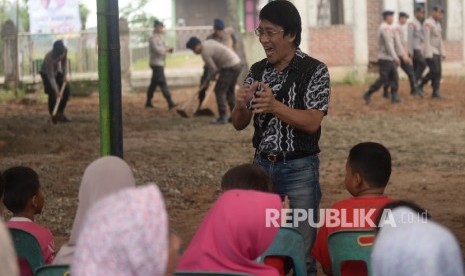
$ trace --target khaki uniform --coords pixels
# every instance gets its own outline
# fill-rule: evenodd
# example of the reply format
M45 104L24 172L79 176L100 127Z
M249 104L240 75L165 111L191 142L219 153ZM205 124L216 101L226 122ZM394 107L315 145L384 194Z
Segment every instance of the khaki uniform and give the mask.
M364 99L368 105L369 104L371 95L382 87L391 87L391 99L393 103L399 102L397 91L398 91L398 76L397 67L394 61L398 60L398 56L395 50L395 38L392 26L384 22L380 26L378 33L378 50L379 78L371 85L368 91L364 95Z
M442 72L442 66L441 61L443 56L445 56L445 51L442 38L442 28L440 22L436 21L431 17L424 21L424 26L423 26L425 34L424 47L425 57L429 70L428 74L423 78L421 85L425 85L429 80L431 80L433 91L433 97L440 97L439 89Z
M408 37L407 41L408 47L408 53L412 58L413 62L413 66L415 74L415 77L417 81L421 80L424 71L427 65L424 56L424 32L423 25L416 17L410 22L408 24Z
M422 95L423 93L419 91L417 86L415 74L412 64L405 62L403 58L407 58L408 54L407 53L407 42L405 38L404 30L403 25L397 24L392 27L393 28L396 52L400 59L401 67L408 77L410 86L410 91L412 95L417 94Z

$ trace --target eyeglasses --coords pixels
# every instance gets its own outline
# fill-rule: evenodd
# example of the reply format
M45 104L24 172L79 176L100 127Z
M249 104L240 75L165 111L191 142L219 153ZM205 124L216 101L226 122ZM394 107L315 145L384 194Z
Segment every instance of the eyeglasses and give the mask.
M260 28L256 28L254 31L255 33L258 37L262 37L262 36L266 35L266 37L271 38L273 37L277 34L284 31L283 29L282 29L278 31L268 30L264 30Z

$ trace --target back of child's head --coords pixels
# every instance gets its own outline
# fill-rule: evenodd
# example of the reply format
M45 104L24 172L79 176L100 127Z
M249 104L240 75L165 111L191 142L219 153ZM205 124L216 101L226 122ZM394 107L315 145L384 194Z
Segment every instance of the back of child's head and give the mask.
M26 208L28 201L33 197L38 194L40 187L39 177L37 173L32 169L28 167L17 166L8 169L4 171L3 176L5 181L5 185L4 196L3 200L5 207L14 213L22 211Z
M351 149L348 158L348 164L353 172L358 173L369 186L375 188L382 188L387 186L391 173L391 156L387 148L379 143L371 142L364 142L356 145Z
M243 164L230 169L223 175L221 183L221 187L223 191L234 189L253 190L261 191L266 192L273 192L273 186L271 178L263 168L257 165L251 164Z

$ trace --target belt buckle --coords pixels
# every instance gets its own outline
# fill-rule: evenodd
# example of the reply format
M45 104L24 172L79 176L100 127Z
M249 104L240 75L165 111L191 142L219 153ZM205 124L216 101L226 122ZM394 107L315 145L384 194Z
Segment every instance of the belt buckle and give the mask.
M276 163L277 159L278 155L275 153L269 153L267 156L267 160L274 163L275 161Z

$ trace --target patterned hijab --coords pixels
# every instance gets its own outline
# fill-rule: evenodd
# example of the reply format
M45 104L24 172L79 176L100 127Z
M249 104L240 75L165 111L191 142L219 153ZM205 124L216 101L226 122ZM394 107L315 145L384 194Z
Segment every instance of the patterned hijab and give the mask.
M71 269L71 275L75 276L90 275L94 276L105 275L145 276L149 275L153 276L164 275L167 267L169 244L167 215L162 196L157 186L153 184L134 188L128 188L104 198L90 209L85 219L82 231L79 237Z
M377 235L372 252L372 261L373 275L382 276L394 275L403 276L428 275L459 276L464 275L464 267L462 255L457 241L453 234L446 228L431 220L424 220L418 217L418 213L407 207L398 207L392 210L392 217L386 215L386 222Z
M105 156L93 161L85 170L81 183L78 196L79 202L71 233L69 242L60 249L54 261L55 264L60 263L70 264L72 260L76 244L81 231L84 218L88 210L99 200L104 197L127 187L134 187L136 184L132 171L125 161L115 156Z
M177 267L177 271L227 271L240 272L255 275L271 276L278 275L278 271L271 267L258 263L255 261L272 243L278 232L279 227L266 227L266 209L281 210L282 206L280 198L274 194L247 190L231 190L224 193L214 204L207 214L187 249L183 254Z
M0 258L1 262L0 269L0 275L4 275L13 276L19 275L19 271L18 267L16 254L14 249L10 235L7 229L0 218Z

